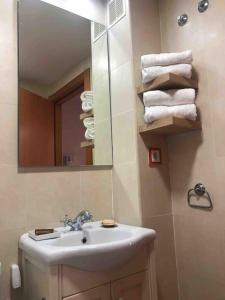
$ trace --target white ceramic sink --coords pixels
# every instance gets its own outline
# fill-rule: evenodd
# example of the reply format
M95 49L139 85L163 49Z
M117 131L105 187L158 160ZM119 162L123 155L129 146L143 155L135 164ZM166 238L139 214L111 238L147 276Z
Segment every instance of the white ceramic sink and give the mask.
M91 271L109 270L126 262L144 245L153 241L156 234L154 230L143 228L119 224L116 228L102 228L100 222L93 222L83 225L83 231L81 231L62 233L60 238L50 240L38 241L33 240L26 234L22 235L20 239L19 245L22 250L30 256L48 265L63 264L70 265L82 270ZM86 240L86 244L82 241L85 236Z

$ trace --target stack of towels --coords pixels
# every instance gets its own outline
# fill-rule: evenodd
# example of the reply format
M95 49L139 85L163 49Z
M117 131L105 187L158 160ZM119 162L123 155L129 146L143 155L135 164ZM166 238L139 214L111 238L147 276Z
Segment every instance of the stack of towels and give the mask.
M93 108L93 91L85 91L81 94L80 98L82 102L82 109L84 112L88 112L92 110Z
M84 127L86 128L85 134L85 138L88 140L94 140L95 136L94 122L94 118L92 117L88 117L83 120Z
M85 91L81 94L80 98L82 103L82 110L87 113L93 110L93 91ZM94 140L95 136L94 122L94 118L92 117L88 117L83 120L84 127L86 128L85 133L85 139L90 140Z
M166 117L171 116L183 118L196 121L197 113L195 102L195 90L190 88L186 88L184 89L174 89L162 91L160 90L148 91L143 94L143 100L145 107L145 122L150 123L156 120ZM191 78L192 74L192 67L191 63L193 60L191 51L188 50L183 52L177 53L149 54L141 57L142 73L142 82L145 84L150 82L159 76L167 73L171 73L182 76L186 78Z

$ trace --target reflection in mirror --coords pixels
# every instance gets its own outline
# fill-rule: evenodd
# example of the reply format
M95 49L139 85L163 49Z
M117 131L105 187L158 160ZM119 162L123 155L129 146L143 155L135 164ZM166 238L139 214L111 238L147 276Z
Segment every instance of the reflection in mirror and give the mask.
M111 115L110 108L108 53L107 32L104 25L89 20L80 16L39 0L20 0L19 5L19 167L28 167L71 166L93 165L100 166L112 165Z

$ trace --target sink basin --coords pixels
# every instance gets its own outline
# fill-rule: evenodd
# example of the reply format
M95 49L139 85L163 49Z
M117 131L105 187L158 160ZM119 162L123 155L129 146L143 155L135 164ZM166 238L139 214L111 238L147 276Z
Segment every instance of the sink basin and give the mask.
M89 271L99 271L111 269L123 264L132 258L143 245L150 243L154 240L156 234L154 230L144 228L118 224L118 226L114 228L102 228L100 222L93 222L83 225L83 231L70 232L62 233L60 238L40 241L34 241L26 234L22 235L20 239L19 246L25 253L45 264L52 265L63 264L73 266L79 269Z

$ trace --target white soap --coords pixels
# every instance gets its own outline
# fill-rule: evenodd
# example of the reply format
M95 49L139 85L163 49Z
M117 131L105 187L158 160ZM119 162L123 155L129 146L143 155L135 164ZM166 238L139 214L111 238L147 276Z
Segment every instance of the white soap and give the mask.
M52 233L39 235L35 235L35 231L33 230L34 231L29 231L28 234L28 236L36 241L46 240L51 239L59 238L61 235L61 233L56 231L55 231Z
M11 267L11 271L12 287L14 289L16 289L21 287L21 276L19 266L15 264L12 264Z

